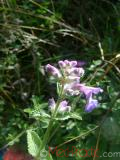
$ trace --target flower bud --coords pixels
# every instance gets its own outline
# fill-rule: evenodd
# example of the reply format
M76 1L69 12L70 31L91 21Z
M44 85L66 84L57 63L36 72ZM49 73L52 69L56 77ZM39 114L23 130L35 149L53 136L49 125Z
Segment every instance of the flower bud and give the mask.
M52 76L56 78L60 78L61 77L61 73L60 72L57 68L49 64L47 64L45 68L48 73L52 75Z

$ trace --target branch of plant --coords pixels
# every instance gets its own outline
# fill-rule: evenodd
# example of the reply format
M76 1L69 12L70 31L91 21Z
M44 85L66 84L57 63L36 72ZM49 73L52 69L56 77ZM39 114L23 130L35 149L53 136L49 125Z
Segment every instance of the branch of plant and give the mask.
M56 117L58 108L59 108L60 103L63 97L63 93L64 85L62 85L60 95L60 97L59 97L57 102L56 105L55 109L51 116L51 119L50 119L48 127L43 138L43 139L42 143L40 147L40 151L43 149L44 149L48 141L52 127L53 127L54 119ZM36 158L38 158L40 153L39 151L38 157Z

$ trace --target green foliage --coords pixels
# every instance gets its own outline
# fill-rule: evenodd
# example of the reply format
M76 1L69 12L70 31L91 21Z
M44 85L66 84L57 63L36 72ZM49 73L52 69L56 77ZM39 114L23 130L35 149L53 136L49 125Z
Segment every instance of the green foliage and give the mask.
M37 157L39 154L41 144L41 140L37 133L33 131L29 130L27 132L27 136L28 150L30 154L34 157Z
M39 159L40 156L43 160L44 156L46 160L52 160L52 157L50 153L49 154L46 150L42 150L40 153L40 149L42 142L39 136L35 131L29 130L27 132L27 138L28 150L29 154L30 154L34 157Z

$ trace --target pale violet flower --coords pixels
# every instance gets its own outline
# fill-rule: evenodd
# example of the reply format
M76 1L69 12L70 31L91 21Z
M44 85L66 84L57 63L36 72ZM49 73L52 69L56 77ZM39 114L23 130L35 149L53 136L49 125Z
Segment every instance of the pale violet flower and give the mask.
M63 61L59 61L58 63L60 67L67 77L68 76L75 76L79 77L83 75L84 73L84 72L83 68L79 67L77 67L77 61L70 61L67 60Z
M69 67L73 67L77 66L77 61L71 61L66 60L62 61L59 61L58 63L60 67L64 68Z
M48 63L45 67L46 71L52 76L58 78L60 78L62 76L59 70L55 67L49 64Z
M103 92L103 90L101 88L97 87L93 87L85 86L85 84L77 83L72 83L68 85L67 84L66 91L67 89L72 91L74 93L75 92L76 94L76 91L80 93L78 94L82 93L87 97L85 98L90 98L88 97L92 94L90 93L94 94L98 94L99 92Z
M72 107L68 106L68 102L65 100L61 102L58 108L58 112L64 112L68 111L68 112L72 109L70 108ZM52 98L50 99L49 100L49 107L51 111L54 111L56 106L55 100Z
M95 87L85 86L84 84L80 84L80 91L84 93L87 99L88 98L92 95L90 94L97 94L101 92L103 92L103 90L99 87Z
M84 74L84 69L80 67L76 68L78 67L73 67L75 68L71 68L71 72L69 73L73 76L75 76L82 77Z
M90 112L98 106L98 102L97 100L92 98L92 96L95 94L97 94L104 91L100 88L98 87L93 87L85 86L85 84L75 83L71 83L73 84L66 84L64 88L65 93L71 95L79 95L81 93L85 95L86 97L87 105L86 103L85 110L86 112Z
M65 76L67 80L66 82L69 83L74 82L72 83L78 82L79 83L80 82L80 78L84 75L84 69L83 68L79 68L73 67L74 68L70 68L66 69L68 68L64 69Z
M96 99L92 99L92 95L88 98L87 103L85 107L85 111L88 112L92 112L93 110L93 109L97 108L98 104L98 101Z
M62 61L59 61L58 63L60 68L59 69L49 64L46 65L45 68L48 73L55 78L59 79L60 80L58 81L63 83L64 81L64 84L69 83L79 82L81 77L84 75L84 69L80 67L76 67L77 65L77 61L71 61L66 60Z
M97 87L90 87L85 85L80 82L80 78L84 75L84 69L80 66L79 61L75 61L63 60L58 62L59 68L59 69L49 64L45 67L47 72L52 76L57 79L60 84L60 86L64 86L63 91L64 94L73 96L83 94L85 95L87 104L86 103L85 110L86 112L90 112L95 108L97 107L98 103L98 101L92 98L95 95L103 91L101 88ZM70 106L68 106L68 102L66 101L62 101L59 106L59 107L58 111L62 112L63 111L70 111ZM56 104L54 100L55 99L50 99L49 107L53 110L55 109Z
M66 83L64 86L64 93L67 95L72 95L70 96L79 95L80 94L80 90L78 88L74 88L75 85L76 87L76 82L74 83Z

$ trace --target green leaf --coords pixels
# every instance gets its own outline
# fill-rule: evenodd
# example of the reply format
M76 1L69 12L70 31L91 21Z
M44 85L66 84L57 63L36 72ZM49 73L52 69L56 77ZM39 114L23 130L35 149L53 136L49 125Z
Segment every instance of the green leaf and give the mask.
M53 160L53 159L51 155L51 153L47 160Z
M93 65L97 66L101 65L102 61L101 60L97 60L92 62L95 64Z
M25 111L24 112L31 114L32 113L32 109L31 108L27 108L23 110Z
M69 112L71 113L67 112L66 113L57 115L58 116L54 119L62 121L70 119L73 119L82 120L82 117L78 114L74 112L74 113Z
M51 157L51 153L49 156L49 152L46 158L46 160L53 160L52 155Z
M57 82L57 94L60 95L61 93L61 87L60 83Z
M39 153L39 151L41 144L41 140L37 133L35 131L29 130L27 132L27 137L28 151L33 157L37 157Z
M82 117L78 114L74 112L75 113L70 113L70 118L77 119L78 120L82 120Z
M53 159L50 153L44 149L42 150L41 150L39 159L42 160L40 159L45 160L53 160Z

